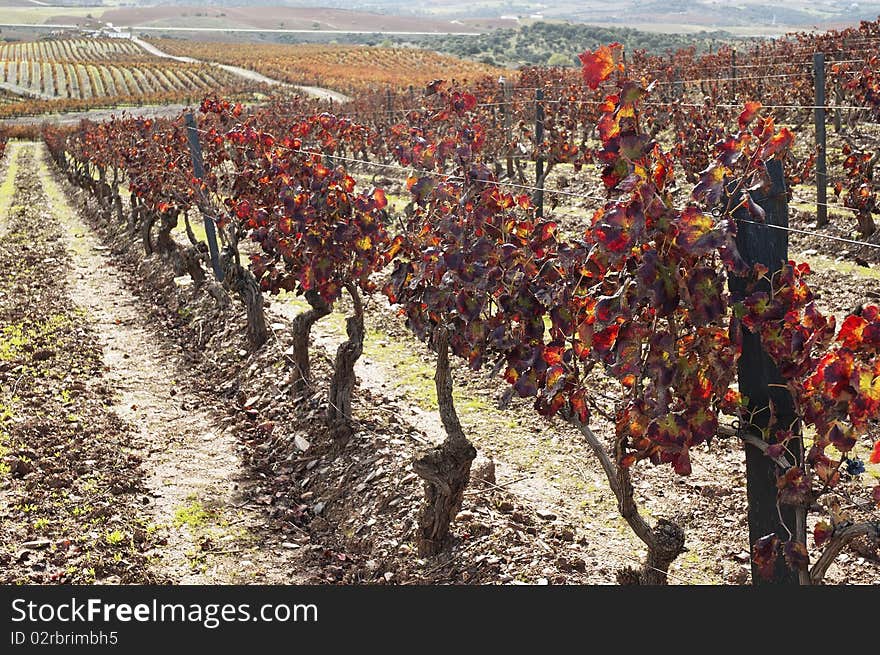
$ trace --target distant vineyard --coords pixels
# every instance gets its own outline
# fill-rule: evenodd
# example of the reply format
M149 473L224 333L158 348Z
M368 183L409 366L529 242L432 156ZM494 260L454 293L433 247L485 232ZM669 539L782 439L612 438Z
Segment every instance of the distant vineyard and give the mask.
M117 39L63 39L32 42L23 42L0 45L0 59L18 61L48 60L53 61L76 61L89 62L115 60L119 58L132 59L147 59L152 58L135 43L129 40Z
M253 90L254 86L217 67L175 62L152 57L133 42L111 39L72 39L9 44L0 46L0 75L6 91L26 97L0 105L0 117L76 108L80 109L110 104L143 104L194 100L209 92L220 91L234 95Z
M487 75L498 77L505 69L463 60L429 51L412 48L383 48L358 46L314 44L280 45L250 45L246 48L231 48L221 43L197 42L167 39L153 41L161 50L179 56L186 56L249 68L268 76L295 84L317 85L352 94L389 88L402 91L412 85L417 88L439 77L461 81L478 79Z

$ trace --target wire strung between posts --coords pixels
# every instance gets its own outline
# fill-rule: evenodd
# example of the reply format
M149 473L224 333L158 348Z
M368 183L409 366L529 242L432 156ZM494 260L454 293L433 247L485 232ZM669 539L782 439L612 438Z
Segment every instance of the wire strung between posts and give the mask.
M515 100L478 103L476 107L516 106L533 103L543 103L547 105L557 104L562 105L568 104L577 105L603 105L606 100L592 99L548 98L540 100L532 98L523 98ZM819 109L830 110L866 110L870 111L880 109L869 105L852 105L828 104L824 105L762 104L761 109L812 110ZM743 103L710 103L671 101L668 102L640 102L638 106L670 108L680 107L703 108L709 106L713 108L734 108L739 109L743 108ZM378 109L372 112L363 110L347 112L347 115L370 119L376 118L378 114L408 114L413 112L432 111L438 111L439 109L422 106L416 107L393 109Z
M794 66L799 66L812 67L812 60L796 61L792 61L782 58L771 63L757 64L742 64L738 63L731 66L736 70L743 69ZM671 63L665 68L640 70L633 67L631 71L634 75L663 74L667 74L674 71L678 67L675 63ZM829 60L825 63L830 64L868 63L870 59L844 59L840 60ZM697 68L724 65L724 62L716 62L711 64L698 62L693 62L687 65ZM860 52L868 53L873 52L865 50ZM747 58L751 61L753 57Z
M613 198L594 196L559 190L545 189L533 186L486 180L477 180L476 182L494 185L500 187L511 187L557 194L587 200L600 201L604 203L613 202ZM880 249L880 245L812 231L780 226L743 219L736 219L741 221L758 225L766 225L775 229L798 233L850 244ZM386 164L336 155L329 155L316 151L289 148L282 146L273 146L280 149L300 154L332 158L350 162L407 172L413 172L411 168L398 165ZM420 170L418 172L455 181L466 182L465 178L435 171ZM811 205L833 207L827 203L807 202ZM853 208L843 207L852 211L858 211ZM208 133L204 130L197 130L203 133Z
M796 228L781 226L763 222L748 220L750 219L735 219L741 222L756 225L762 225L770 228L807 235L819 237L826 239L849 244L873 248L880 249L880 244L875 244L822 233L809 231Z
M294 153L327 158L408 173L416 173L442 178L449 181L468 182L466 178L459 176L432 170L420 169L393 164L389 164L338 155L328 154L318 151L292 148L277 145L271 147ZM474 182L501 187L509 187L523 190L538 191L572 197L606 202L612 199L598 196L593 196L560 190L547 189L535 186L516 183L491 180L474 180ZM207 131L199 129L201 133L208 134Z
M840 105L768 105L762 104L761 109L770 109L813 110L817 109L834 110L871 110L880 109L870 106ZM646 102L640 102L638 106L663 107L667 108L688 107L734 108L739 109L743 108L743 103L711 103L683 102L671 101L666 103ZM598 106L606 101L594 100L546 99L540 102L552 104L593 104Z
M757 76L712 77L704 78L686 79L670 81L657 81L656 86L664 86L676 84L688 84L717 82L736 81L759 80L774 78L803 78L812 76L812 71L803 71L805 72L782 74L777 74Z

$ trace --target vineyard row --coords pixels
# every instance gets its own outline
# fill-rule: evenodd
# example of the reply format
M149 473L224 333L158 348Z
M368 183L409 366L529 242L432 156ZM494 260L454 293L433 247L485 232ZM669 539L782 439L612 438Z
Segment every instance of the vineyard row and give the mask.
M354 307L325 398L326 429L340 441L352 436L353 369L365 340L363 295L382 291L405 319L408 327L437 353L436 392L447 441L416 458L413 467L427 485L417 536L420 554L432 555L448 547L450 521L459 508L475 452L454 412L450 355L474 368L500 371L511 395L532 400L538 414L572 422L600 461L625 518L649 550L645 567L631 574L643 583L660 582L684 546L684 529L668 520L648 525L633 496L630 469L642 462L668 465L679 475L690 475L692 454L719 432L722 414L740 420L742 438L761 450L774 501L769 508L780 532L754 541L753 564L762 575L772 575L778 560L797 577L819 581L840 544L853 536L826 522L815 523L813 568L801 513L807 514L821 495L840 488L854 458L871 450L870 426L880 415L880 397L873 388L880 366L880 309L871 306L845 318L841 327L817 309L808 283L809 268L786 259L746 262L737 230L763 220L769 187L783 187L782 166L798 170L794 134L748 101L734 117L701 115L711 136L689 150L663 148L647 107L652 88L628 77L617 47L583 53L583 81L605 98L590 123L569 113L570 128L599 135L595 147L578 142L571 155L541 141L542 155L598 165L606 201L591 214L586 232L570 239L550 214L541 217L529 195L507 193L502 178L510 143L493 141L510 117L481 112L474 92L439 82L429 84L423 107L395 123L362 124L297 103L250 110L218 98L205 99L197 128L178 120L129 119L82 127L71 133L47 130L46 143L71 182L91 191L103 219L139 236L143 247L204 288L210 265L226 290L246 304L250 347L259 349L267 337L262 294L285 290L303 295L311 307L294 322L294 400L310 395L309 331L346 294ZM735 366L745 351L746 329L766 349L789 396L792 415L774 424L760 398L738 393ZM351 170L334 159L339 152L409 168L406 208L394 211L382 186L359 190ZM614 380L618 390L611 448L590 427L596 374ZM170 236L182 218L187 227L195 209L220 233L221 250L198 242L189 228L187 246ZM816 435L808 449L794 425L810 426ZM880 532L878 522L864 521L860 534ZM869 457L880 464L880 442ZM128 185L128 208L122 199L122 183ZM880 485L870 491L880 504Z

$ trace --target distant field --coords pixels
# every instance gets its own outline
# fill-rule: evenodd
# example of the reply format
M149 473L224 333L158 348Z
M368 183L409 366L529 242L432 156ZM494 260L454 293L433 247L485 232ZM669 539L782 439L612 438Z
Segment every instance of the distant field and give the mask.
M397 16L340 9L285 7L197 7L173 6L108 8L104 7L43 7L28 3L20 6L0 6L0 23L65 24L81 24L96 20L122 26L166 27L207 27L222 28L327 30L414 31L445 33L479 31L474 25L437 18Z
M172 39L158 39L151 41L161 50L176 55L240 66L289 83L320 86L349 94L354 94L391 88L400 90L412 85L418 87L438 78L462 80L472 80L488 75L498 76L504 69L413 48L384 48L376 47L308 44L286 45L248 45L244 47L229 47L221 44Z
M340 9L284 7L146 7L109 9L101 14L103 20L120 25L163 26L200 26L272 29L372 30L383 31L432 31L441 32L473 30L460 24L441 19L395 16Z
M24 6L0 6L0 23L30 23L35 24L73 22L86 22L89 15L97 18L105 10L100 7L43 7L32 4Z
M18 102L13 102L8 93L0 111L3 116L73 108L77 109L114 102L130 104L145 103L177 102L198 99L206 93L239 94L257 87L217 67L182 63L154 57L129 40L86 38L15 43L0 46L0 79L9 91L32 95L35 99L18 98Z

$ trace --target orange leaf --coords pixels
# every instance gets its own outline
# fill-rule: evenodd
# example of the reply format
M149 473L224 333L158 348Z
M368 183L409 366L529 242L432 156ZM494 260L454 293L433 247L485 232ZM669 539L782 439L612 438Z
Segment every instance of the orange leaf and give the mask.
M762 103L758 101L747 101L744 106L744 111L739 115L738 122L741 129L745 128L754 118L758 110L762 107Z
M372 195L377 209L384 209L388 203L384 189L378 188L374 190Z
M615 70L615 64L612 49L608 46L601 46L594 52L587 50L578 56L582 64L582 69L584 80L591 89L597 89L599 84L607 80Z
M874 445L872 453L869 459L870 463L875 464L880 464L880 439Z
M763 146L760 153L760 158L765 159L777 154L786 152L790 147L794 141L794 136L792 132L786 128L782 128L778 133L770 138Z

